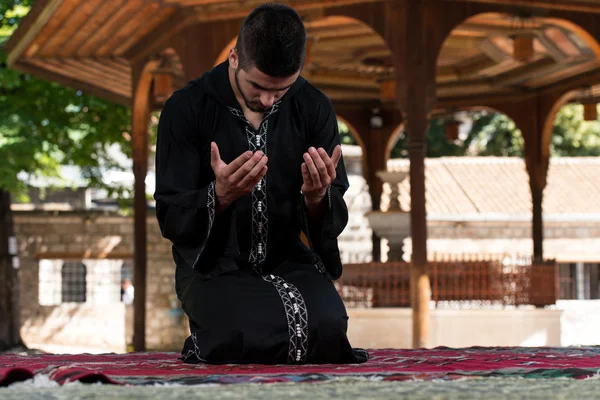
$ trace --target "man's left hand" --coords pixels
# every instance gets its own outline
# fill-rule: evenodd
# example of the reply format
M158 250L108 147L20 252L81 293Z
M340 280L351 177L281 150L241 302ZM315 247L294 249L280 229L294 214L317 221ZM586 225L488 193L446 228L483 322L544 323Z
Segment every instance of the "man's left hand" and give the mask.
M323 148L315 149L314 147L310 147L308 152L303 154L304 162L301 167L303 179L303 184L301 190L304 196L307 207L315 207L319 205L326 194L328 187L336 177L336 168L341 157L341 145L336 145L331 158Z

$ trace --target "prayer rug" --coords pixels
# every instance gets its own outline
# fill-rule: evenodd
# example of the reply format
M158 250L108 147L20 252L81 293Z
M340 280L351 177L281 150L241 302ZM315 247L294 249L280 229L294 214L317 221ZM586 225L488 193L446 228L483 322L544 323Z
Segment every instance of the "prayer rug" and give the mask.
M87 383L98 382L125 385L148 385L158 383L174 383L187 385L205 384L262 383L289 382L314 382L353 378L381 381L395 381L418 380L424 381L441 380L447 381L468 378L498 377L539 378L562 378L584 379L600 374L600 346L594 347L535 348L515 347L474 347L457 349L442 347L431 349L404 350L386 349L369 350L370 360L363 364L341 365L228 365L183 364L178 353L163 353L165 352L92 355L88 354L70 355L20 355L10 354L0 355L0 386L6 386L14 382L30 379L38 374L44 374L60 384L75 381Z

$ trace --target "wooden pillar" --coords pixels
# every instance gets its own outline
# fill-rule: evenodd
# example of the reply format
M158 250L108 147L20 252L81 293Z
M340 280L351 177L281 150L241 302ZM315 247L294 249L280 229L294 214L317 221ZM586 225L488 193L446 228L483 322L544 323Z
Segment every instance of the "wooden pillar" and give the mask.
M425 135L427 131L428 123L427 113L417 107L410 107L414 109L407 109L407 129L409 135L408 149L410 162L410 166L411 222L412 254L411 285L411 301L413 312L413 348L427 347L429 333L429 316L430 284L427 272L427 227L426 218L425 169L424 163L426 148Z
M436 102L436 72L437 52L448 30L443 27L444 16L440 10L444 8L437 0L418 1L394 2L386 3L386 11L385 38L391 50L396 70L396 88L399 104L404 113L406 130L408 137L408 149L410 162L411 228L412 247L411 292L413 348L427 347L429 336L429 303L431 295L427 259L427 226L426 215L425 174L426 134L428 126L428 116Z
M541 263L543 260L543 243L544 239L543 224L543 193L544 187L530 178L530 187L532 198L532 228L533 250L533 258L535 263Z
M135 291L134 302L134 328L133 343L134 351L146 351L145 339L146 335L146 312L147 260L147 229L146 225L147 213L147 206L145 190L145 182L148 166L148 124L151 105L152 70L158 66L158 61L152 61L147 63L142 67L133 68L134 95L132 109L132 148L134 180L134 286Z
M563 95L559 92L550 92L536 95L516 102L497 104L492 107L504 113L513 120L522 133L525 143L525 163L529 178L529 182L532 204L532 234L533 244L532 255L535 263L540 263L544 260L543 242L544 238L543 217L543 192L547 182L547 175L549 164L551 139L555 116L559 109L569 100L569 95Z

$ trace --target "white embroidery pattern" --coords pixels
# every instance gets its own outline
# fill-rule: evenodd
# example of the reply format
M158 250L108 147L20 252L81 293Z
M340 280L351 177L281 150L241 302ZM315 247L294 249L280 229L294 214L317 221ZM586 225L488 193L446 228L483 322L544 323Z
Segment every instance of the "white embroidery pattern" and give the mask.
M191 333L191 337L193 345L193 348L188 350L185 355L183 355L182 360L184 363L187 362L205 362L207 361L200 356L200 351L197 342L197 338L196 333Z
M215 217L216 200L215 187L215 180L208 185L207 192L207 203L208 221L208 225L206 235L204 241L198 254L192 266L194 268L195 268L204 250L209 238L211 232Z
M254 265L259 265L263 264L266 258L267 251L268 231L267 196L267 176L265 175L252 190L252 241L251 252L249 258L249 262ZM260 150L267 156L267 138L268 120L264 120L259 127L259 132L255 133L247 123L246 128L246 133L250 149L253 153Z
M262 279L273 284L277 290L283 303L288 324L289 341L288 354L288 363L292 364L297 363L305 363L308 350L308 316L305 302L299 290L293 285L287 282L280 277L273 275L265 275Z
M263 264L266 259L267 254L268 234L267 184L267 178L265 175L253 189L252 194L252 228L251 249L249 258L249 262L255 266L259 266ZM229 107L230 112L244 122L249 148L252 152L261 151L267 156L267 142L268 118L276 112L279 107L279 103L275 103L265 114L257 132L253 128L241 110Z
M266 185L266 175L255 187L252 192L252 231L251 250L249 261L259 275L266 281L272 283L278 292L283 304L288 325L289 342L288 353L288 363L304 363L307 357L308 347L308 316L305 302L299 290L293 285L287 282L277 275L263 275L261 267L267 257L268 225L267 196ZM267 118L277 112L280 103L275 103L265 115L257 133L240 110L229 107L230 111L244 122L249 148L253 153L260 150L267 155L267 138L268 122Z

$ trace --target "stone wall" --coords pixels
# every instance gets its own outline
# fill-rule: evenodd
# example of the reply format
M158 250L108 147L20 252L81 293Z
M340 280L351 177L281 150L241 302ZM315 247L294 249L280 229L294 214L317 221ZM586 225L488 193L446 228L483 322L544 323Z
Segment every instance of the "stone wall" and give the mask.
M22 332L24 342L58 344L72 340L83 346L95 346L103 341L116 348L120 340L124 346L131 341L131 327L126 326L126 307L118 301L101 306L97 304L71 303L48 306L40 305L39 280L40 259L77 261L109 258L131 262L133 258L133 219L109 213L79 212L15 212L15 229L20 251L20 300ZM161 236L155 217L151 214L148 218L147 323L146 332L148 349L179 349L189 332L186 320L180 321L175 326L169 312L172 302L176 297L174 287L174 265L172 259L170 243ZM88 325L97 325L93 336ZM75 315L88 315L85 319ZM68 336L57 332L69 332Z

